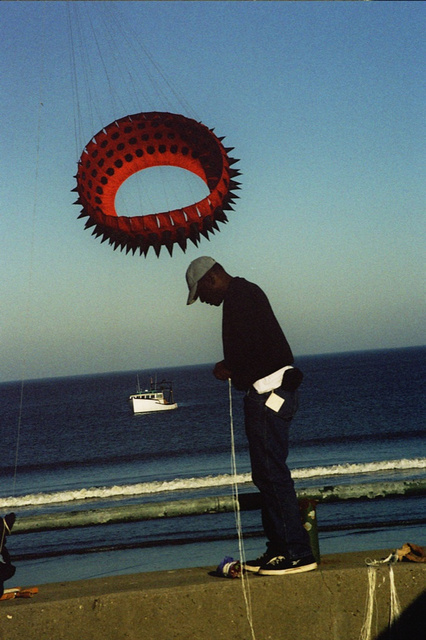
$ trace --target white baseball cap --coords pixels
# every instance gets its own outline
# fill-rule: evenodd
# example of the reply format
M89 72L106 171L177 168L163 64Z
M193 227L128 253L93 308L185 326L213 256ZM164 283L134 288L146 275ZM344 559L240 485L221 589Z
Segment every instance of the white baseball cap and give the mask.
M186 279L189 291L187 302L187 306L195 302L197 295L197 288L199 280L217 263L212 257L202 256L192 261L189 266L186 272Z

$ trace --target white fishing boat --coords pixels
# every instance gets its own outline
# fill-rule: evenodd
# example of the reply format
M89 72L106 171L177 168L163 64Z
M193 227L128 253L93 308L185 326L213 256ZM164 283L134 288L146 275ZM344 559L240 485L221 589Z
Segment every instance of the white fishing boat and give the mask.
M145 390L140 389L139 378L137 378L137 393L130 395L129 400L131 406L134 414L154 412L159 411L172 410L178 407L177 403L173 400L173 393L172 382L164 380L157 385L157 382L150 378L150 388Z

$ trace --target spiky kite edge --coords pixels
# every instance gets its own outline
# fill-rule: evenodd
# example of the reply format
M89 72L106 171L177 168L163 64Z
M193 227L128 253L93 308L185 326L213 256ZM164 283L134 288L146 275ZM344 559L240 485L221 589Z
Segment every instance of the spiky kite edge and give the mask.
M232 205L237 197L234 192L241 187L235 179L241 172L231 166L239 161L228 155L234 148L225 148L213 131L201 123L181 115L164 112L150 112L130 115L113 122L96 134L86 146L80 158L76 177L78 198L75 204L82 205L79 218L87 217L85 228L92 228L92 235L99 237L117 249L136 252L146 256L151 245L158 257L162 246L166 247L171 255L176 242L185 253L188 239L197 246L201 235L209 239L209 234L219 230L218 223L227 223L226 211L233 210ZM118 190L125 180L136 172L155 166L174 166L186 169L199 176L208 187L209 193L205 198L191 205L165 212L129 217L117 215L114 202Z

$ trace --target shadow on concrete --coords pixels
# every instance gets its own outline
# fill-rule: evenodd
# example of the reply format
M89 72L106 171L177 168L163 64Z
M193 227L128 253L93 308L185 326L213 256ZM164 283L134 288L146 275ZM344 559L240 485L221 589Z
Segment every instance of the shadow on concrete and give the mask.
M424 591L410 606L406 608L396 622L388 629L377 636L376 640L425 640L426 636L426 625L425 621L426 603L426 591Z

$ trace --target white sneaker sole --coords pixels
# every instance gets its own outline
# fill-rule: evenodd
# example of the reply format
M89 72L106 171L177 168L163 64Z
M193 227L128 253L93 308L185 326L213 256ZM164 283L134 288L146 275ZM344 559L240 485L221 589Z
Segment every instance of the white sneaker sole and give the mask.
M275 569L259 569L258 575L270 575L268 576L281 575L292 574L306 572L314 570L318 567L317 562L306 565L279 570Z
M260 569L260 565L258 566L243 565L244 572L245 571L251 572L255 573L258 573Z

